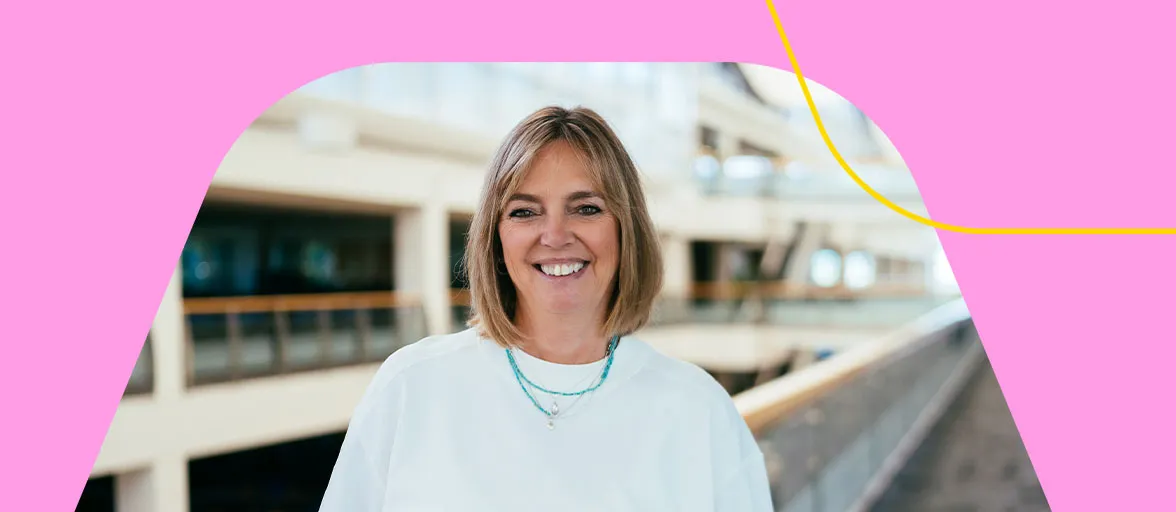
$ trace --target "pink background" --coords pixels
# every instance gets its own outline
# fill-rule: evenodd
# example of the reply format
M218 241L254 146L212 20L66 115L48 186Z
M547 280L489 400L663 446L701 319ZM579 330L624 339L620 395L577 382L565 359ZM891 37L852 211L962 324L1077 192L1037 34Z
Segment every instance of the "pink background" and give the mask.
M0 385L5 421L0 424L0 510L73 510L210 178L237 135L267 106L306 81L355 65L381 61L503 61L507 60L740 61L790 67L765 3L755 0L698 3L600 0L593 2L412 2L301 7L288 3L203 2L184 7L156 2L24 2L5 7L0 22L4 69L0 203L3 210L4 327ZM1170 150L1174 124L1171 9L1158 2L1079 3L1061 0L960 2L900 0L777 1L778 10L805 74L856 103L885 130L910 164L934 219L967 226L1176 227ZM1170 291L1176 284L1176 238L1169 236L973 236L948 233L941 236L1054 511L1156 510L1171 505L1168 479L1176 452L1171 392L1176 388Z

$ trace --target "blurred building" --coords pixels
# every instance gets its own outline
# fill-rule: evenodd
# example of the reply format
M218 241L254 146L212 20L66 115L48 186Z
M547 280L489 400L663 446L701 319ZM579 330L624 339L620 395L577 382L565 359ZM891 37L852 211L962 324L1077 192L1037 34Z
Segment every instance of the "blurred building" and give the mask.
M655 323L642 335L661 349L704 366L735 395L809 366L838 360L837 354L919 319L957 294L935 232L899 216L871 198L831 159L791 73L740 64L554 63L418 64L402 63L352 68L309 83L266 110L236 141L215 175L95 466L80 509L133 511L314 510L332 457L329 435L339 435L380 360L426 335L462 330L467 298L457 269L487 160L507 131L525 115L544 105L588 106L612 123L646 177L647 192L666 252L667 280ZM871 186L905 208L926 215L914 182L892 145L858 109L827 89L811 84L823 120L840 152ZM296 444L328 461L302 473L242 487L233 482L301 464L287 451L221 463L210 462L272 446ZM725 346L708 345L706 330L718 325L734 334Z

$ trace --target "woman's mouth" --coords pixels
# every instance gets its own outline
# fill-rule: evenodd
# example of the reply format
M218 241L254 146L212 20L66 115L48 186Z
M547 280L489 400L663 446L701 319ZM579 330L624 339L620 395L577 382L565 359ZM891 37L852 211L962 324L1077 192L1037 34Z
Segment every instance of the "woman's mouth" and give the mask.
M575 262L559 264L535 264L534 267L547 276L552 277L562 277L576 274L586 267L586 262Z

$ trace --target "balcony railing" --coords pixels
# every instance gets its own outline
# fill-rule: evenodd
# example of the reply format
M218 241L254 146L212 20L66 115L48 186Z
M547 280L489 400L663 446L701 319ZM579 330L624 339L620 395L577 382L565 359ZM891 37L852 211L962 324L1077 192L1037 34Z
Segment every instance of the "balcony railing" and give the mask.
M876 284L867 288L825 287L783 282L764 283L742 282L699 282L694 284L685 296L663 295L657 299L650 320L651 327L692 323L718 323L761 322L776 325L790 325L840 327L892 327L913 319L943 303L946 299L928 296L924 287L910 284ZM451 331L465 330L470 311L469 292L463 289L451 289L450 296L452 313Z
M781 282L705 282L694 284L684 301L687 321L699 323L755 323L820 327L892 327L913 319L943 303L946 299L929 295L923 286L908 284L877 284L868 288L854 289L843 286L823 287L799 283Z
M695 184L703 195L756 197L791 200L840 200L844 199L873 200L840 166L808 171L792 171L805 165L782 158L770 158L752 155L736 155L720 160L712 151L702 151L695 158L693 171ZM909 171L869 161L854 160L849 162L855 173L874 190L891 199L922 201L915 182Z
M766 457L776 510L816 512L858 510L876 492L913 432L926 425L928 416L954 397L963 376L967 375L982 354L971 320L962 300L956 300L924 315L884 337L858 345L827 360L786 375L735 396L736 404L755 434Z
M188 360L187 376L190 386L223 381L381 361L397 349L422 338L427 330L422 306L418 297L392 291L306 295L258 296L216 298L191 298L184 301Z

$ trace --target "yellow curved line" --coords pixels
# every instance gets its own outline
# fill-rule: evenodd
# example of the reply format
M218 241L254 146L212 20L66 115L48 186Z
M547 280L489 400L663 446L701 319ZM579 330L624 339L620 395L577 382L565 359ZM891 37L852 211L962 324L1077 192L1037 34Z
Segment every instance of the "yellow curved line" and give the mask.
M921 224L945 231L973 234L1090 234L1115 235L1128 234L1137 235L1176 234L1176 228L982 228L961 226L939 222L911 212L894 203L877 192L864 182L842 157L827 133L775 8L771 0L766 0L779 34L789 58L792 67L820 133L827 147L840 165L858 185L876 200L901 215Z

